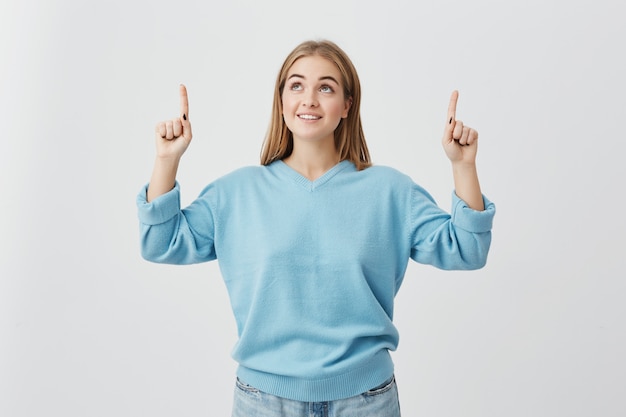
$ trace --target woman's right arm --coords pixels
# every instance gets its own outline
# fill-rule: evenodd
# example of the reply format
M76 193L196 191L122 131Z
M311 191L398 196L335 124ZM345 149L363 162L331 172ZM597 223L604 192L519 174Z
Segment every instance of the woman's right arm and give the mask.
M186 87L180 84L180 117L174 119L157 123L155 128L156 150L156 157L152 175L148 188L146 198L148 202L172 190L175 184L177 171L180 159L191 142L192 136L189 114L188 97Z
M215 259L213 240L213 225L211 211L207 198L199 198L183 211L180 207L180 192L176 184L176 178L179 161L186 150L192 138L191 126L189 120L188 96L185 86L180 85L180 118L157 123L155 131L156 147L156 158L150 182L139 195L137 200L139 213L141 246L142 256L147 260L154 262L176 264L185 264L201 262Z

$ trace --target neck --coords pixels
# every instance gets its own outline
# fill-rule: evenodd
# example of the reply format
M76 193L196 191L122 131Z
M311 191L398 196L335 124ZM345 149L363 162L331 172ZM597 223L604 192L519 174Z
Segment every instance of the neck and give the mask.
M318 143L313 143L299 142L294 141L294 147L290 156L284 158L283 162L308 179L312 181L320 177L330 169L340 162L338 153L334 146L334 141L329 144L333 146L328 146L328 141L326 144Z

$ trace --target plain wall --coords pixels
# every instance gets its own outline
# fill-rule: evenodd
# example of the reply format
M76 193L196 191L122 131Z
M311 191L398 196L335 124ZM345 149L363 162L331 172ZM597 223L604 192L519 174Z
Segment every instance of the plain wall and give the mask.
M236 339L235 325L217 263L182 267L149 264L139 256L135 195L150 176L154 155L153 127L157 121L178 116L178 84L187 84L194 137L178 171L185 204L191 202L208 182L241 166L256 164L269 119L274 80L283 58L302 40L325 37L338 43L354 60L363 86L362 117L374 163L395 166L431 192L442 207L449 208L452 185L451 167L440 145L450 91L460 90L457 118L480 131L478 167L484 193L498 205L488 266L475 272L444 272L412 263L397 299L395 318L402 336L395 358L403 416L494 416L626 416L626 345L625 222L623 212L626 103L624 44L626 30L617 0L435 1L271 1L38 1L3 0L0 6L0 336L0 416L230 416L235 364L228 355Z

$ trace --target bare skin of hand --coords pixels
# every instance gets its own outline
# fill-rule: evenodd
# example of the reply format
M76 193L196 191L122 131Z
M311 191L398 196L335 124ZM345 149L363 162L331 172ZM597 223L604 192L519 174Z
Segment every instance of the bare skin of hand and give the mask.
M462 121L456 119L457 104L459 95L458 91L454 91L451 95L447 115L446 125L444 131L442 142L445 152L452 164L455 186L455 190L458 197L465 201L470 208L480 211L484 210L484 204L478 178L476 167L476 160L478 141L478 133L475 129L464 125Z
M156 156L155 163L150 183L148 187L147 200L150 201L169 191L174 187L178 166L180 159L188 147L192 139L192 132L189 117L189 108L187 91L185 86L181 84L179 89L180 101L180 117L169 120L160 122L155 126Z
M477 151L478 133L475 129L464 125L462 121L456 119L456 111L459 94L458 91L454 91L451 96L448 109L447 121L444 132L442 143L447 156L452 163L475 163Z
M186 150L190 143L192 138L191 124L189 118L189 108L187 91L185 86L181 85L179 90L180 98L180 117L157 123L155 129L155 134L157 153L157 157L164 158L180 158Z

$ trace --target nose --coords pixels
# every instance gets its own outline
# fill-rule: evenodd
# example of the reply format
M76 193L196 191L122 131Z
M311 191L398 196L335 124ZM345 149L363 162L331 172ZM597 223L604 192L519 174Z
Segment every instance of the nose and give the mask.
M315 91L311 91L307 93L303 99L302 106L305 107L316 107L318 104L317 96Z

